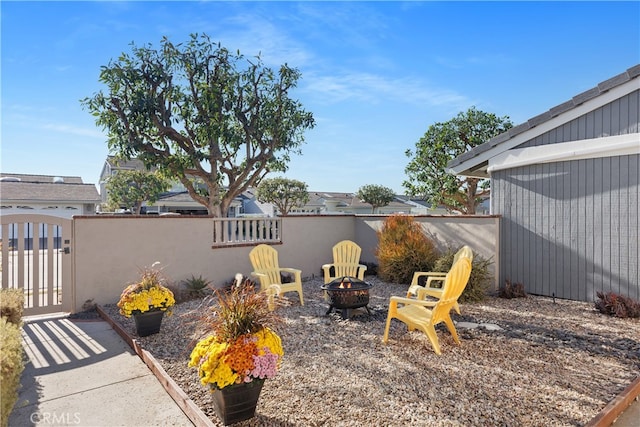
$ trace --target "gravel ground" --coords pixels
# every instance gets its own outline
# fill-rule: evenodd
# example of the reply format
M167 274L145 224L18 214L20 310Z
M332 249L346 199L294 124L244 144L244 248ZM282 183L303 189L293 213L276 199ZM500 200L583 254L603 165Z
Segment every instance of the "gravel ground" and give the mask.
M593 304L531 296L512 300L492 298L477 304L461 304L462 316L452 314L454 321L498 325L501 329L457 327L463 345L457 346L444 327L437 329L443 355L435 355L426 336L419 332L407 332L406 326L396 320L392 322L389 343L381 343L390 295L403 295L408 286L381 282L375 277L366 277L372 285L370 303L371 315L360 309L347 321L335 312L325 316L328 307L320 288L322 280L314 279L303 283L305 306L300 306L295 293L288 294L290 303L277 309L285 321L278 329L283 341L285 356L281 370L276 378L265 382L254 418L237 425L242 426L488 426L580 426L589 421L640 374L640 320L611 318L596 311ZM160 334L138 339L189 396L214 422L218 422L208 390L199 383L196 370L186 367L194 343L195 319L206 307L202 299L177 304L171 317L165 316ZM136 338L133 321L118 314L114 304L102 308Z

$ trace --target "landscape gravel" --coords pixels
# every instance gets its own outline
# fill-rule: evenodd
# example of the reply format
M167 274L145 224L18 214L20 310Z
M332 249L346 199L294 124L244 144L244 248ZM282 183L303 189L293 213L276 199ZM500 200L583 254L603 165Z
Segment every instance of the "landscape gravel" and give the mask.
M463 344L457 346L444 326L437 329L443 355L435 355L426 336L418 331L408 332L406 326L396 320L392 321L389 342L385 345L382 340L390 295L404 295L408 286L383 282L373 275L365 279L374 285L370 292L370 314L364 309L355 310L351 318L343 319L338 311L326 314L328 307L321 290L322 280L316 278L303 282L305 306L300 306L296 293L287 294L278 310L283 322L277 329L283 341L285 355L278 377L265 382L254 418L236 425L246 426L581 426L588 422L640 374L640 319L621 319L600 314L594 304L533 296L511 299L489 297L481 303L461 304L462 315L452 314ZM221 425L214 411L208 389L200 383L195 369L187 367L190 353L197 340L197 318L209 308L211 300L195 299L175 305L173 316L165 316L160 333L143 338L136 336L133 320L119 315L115 304L101 307L147 350L153 355L172 378L215 424Z

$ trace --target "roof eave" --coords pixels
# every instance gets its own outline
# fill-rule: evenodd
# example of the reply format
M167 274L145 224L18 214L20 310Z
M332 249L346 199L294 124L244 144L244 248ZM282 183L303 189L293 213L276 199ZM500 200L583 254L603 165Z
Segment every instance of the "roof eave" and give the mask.
M470 176L479 175L478 177L488 178L490 174L486 173L486 165L490 159L531 139L611 102L640 88L640 64L629 69L624 73L602 82L596 87L575 96L569 101L552 108L548 111L539 115L476 147L450 161L446 168L448 172L457 175Z

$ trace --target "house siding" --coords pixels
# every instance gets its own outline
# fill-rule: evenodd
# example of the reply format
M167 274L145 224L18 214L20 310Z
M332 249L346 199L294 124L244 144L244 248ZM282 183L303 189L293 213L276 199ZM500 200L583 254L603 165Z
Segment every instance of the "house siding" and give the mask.
M636 90L616 100L564 124L520 145L516 148L521 148L588 139L592 139L607 136L613 136L640 132L639 122L640 98L640 90Z
M502 237L500 254L501 264L499 283L509 280L513 283L523 283L528 293L585 301L595 301L597 291L611 291L640 299L640 253L638 249L640 238L640 217L637 212L640 201L640 155L629 155L533 165L493 172L492 211L503 216L501 231ZM630 121L618 120L619 126L629 128ZM633 121L637 130L637 117Z

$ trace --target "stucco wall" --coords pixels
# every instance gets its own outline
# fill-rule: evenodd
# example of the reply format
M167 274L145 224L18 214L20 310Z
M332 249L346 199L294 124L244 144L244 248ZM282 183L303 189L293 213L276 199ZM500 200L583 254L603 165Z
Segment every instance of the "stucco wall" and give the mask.
M421 224L426 234L435 242L438 249L442 251L450 247L457 249L464 244L468 245L478 254L485 258L493 260L493 275L497 279L499 270L499 216L414 216L415 220ZM362 261L376 262L375 252L378 242L376 232L381 229L386 216L358 216L355 225L356 234L354 240L363 248ZM493 284L497 290L497 281Z
M158 261L165 267L164 272L175 282L201 275L221 287L239 272L248 276L252 270L248 256L252 246L212 248L212 219L205 217L103 217L92 217L76 217L73 222L73 248L75 292L75 306L78 311L86 300L92 299L99 304L116 303L124 286L136 279L140 268ZM363 216L342 215L338 216L290 216L282 218L282 244L275 245L279 255L280 266L302 269L303 277L320 276L321 265L332 261L331 247L342 239L353 240L363 248L362 261L375 262L376 230L381 227L386 216ZM493 257L497 267L498 217L416 217L423 225L428 233L438 241L440 246L469 244L477 252L488 258Z

